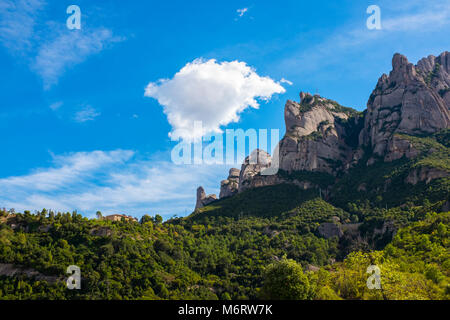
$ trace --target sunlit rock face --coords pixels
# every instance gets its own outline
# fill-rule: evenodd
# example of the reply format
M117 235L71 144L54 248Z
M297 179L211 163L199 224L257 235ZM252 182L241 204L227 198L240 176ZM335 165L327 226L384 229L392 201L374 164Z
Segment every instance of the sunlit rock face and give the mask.
M271 164L272 160L270 155L264 150L256 149L249 156L245 158L244 162L241 167L239 182L239 192L241 192L251 188L275 184L274 182L267 179L268 176L261 176L261 172L265 169L269 168Z
M225 180L221 181L221 185L219 197L220 199L232 196L237 193L239 188L239 184L240 170L235 168L231 168L233 169L230 169L228 178Z
M395 54L392 61L392 70L389 75L383 74L378 81L376 88L372 93L368 102L364 128L360 136L360 146L369 146L375 155L384 157L387 161L398 158L400 154L414 156L414 152L408 154L409 147L407 143L401 143L397 141L393 141L395 133L402 133L412 135L433 133L450 126L450 94L449 90L450 84L450 52L444 52L438 57L430 56L419 61L416 66L408 62L406 56ZM393 151L397 155L390 155Z
M335 101L305 92L300 92L300 102L288 100L284 110L286 133L279 143L279 159L273 159L266 151L256 149L245 160L240 170L231 168L228 178L221 183L220 198L230 197L249 189L283 183L292 183L304 189L319 187L307 178L293 178L295 172L318 172L337 175L348 170L365 159L364 165L370 166L379 161L390 162L404 158L417 158L422 151L415 148L409 136L418 136L437 132L450 127L450 52L444 52L437 57L431 56L421 59L416 65L410 64L404 55L394 54L392 61L392 72L381 76L367 103L367 109L363 112L342 106ZM428 184L431 180L449 176L446 170L417 168L411 171L405 182L412 184L424 181ZM197 192L197 206L203 206L215 200L215 195L206 196L203 189ZM272 163L279 163L280 174L267 175L261 174L265 169L271 167ZM366 189L362 183L358 188L359 192ZM425 150L429 153L434 150Z
M333 174L351 161L353 153L352 146L345 140L349 137L349 132L348 128L350 123L361 121L359 117L355 117L357 112L349 108L342 107L336 102L319 96L301 92L300 95L300 103L292 101L286 102L285 111L286 134L280 143L280 168L285 171L289 172L296 171L316 171L325 172ZM357 127L357 122L353 124Z

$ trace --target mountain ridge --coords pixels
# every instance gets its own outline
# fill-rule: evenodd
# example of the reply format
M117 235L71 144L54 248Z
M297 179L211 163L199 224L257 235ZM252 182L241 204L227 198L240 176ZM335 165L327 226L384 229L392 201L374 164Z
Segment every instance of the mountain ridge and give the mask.
M220 198L229 197L249 189L286 183L292 183L304 189L325 187L323 191L325 195L329 194L334 183L324 186L307 177L313 173L337 177L356 167L363 161L366 168L378 162L388 163L405 158L417 161L421 165L413 164L404 182L414 185L422 181L429 183L433 180L450 176L449 166L434 166L431 161L422 161L424 157L433 157L434 152L443 152L445 158L449 150L439 151L440 147L430 145L424 148L423 141L419 142L417 137L425 137L442 132L446 133L450 126L450 53L446 51L436 57L431 55L418 61L417 66L410 63L406 57L397 53L393 55L391 72L380 77L367 102L367 109L361 112L341 105L333 100L305 92L300 92L300 102L287 100L284 110L286 133L279 143L279 173L272 176L261 175L261 170L271 166L272 158L268 153L262 150L255 150L245 160L240 169L231 168L229 177L221 182ZM258 160L255 165L249 161L252 156ZM209 203L216 201L211 197ZM364 186L357 186L362 190Z

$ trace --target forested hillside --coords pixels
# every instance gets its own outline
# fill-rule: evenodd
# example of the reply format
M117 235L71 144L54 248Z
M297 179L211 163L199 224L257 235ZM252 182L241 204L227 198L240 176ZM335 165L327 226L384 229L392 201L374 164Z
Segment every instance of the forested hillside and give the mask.
M248 191L249 202L236 201L234 211L231 197L187 218L181 218L162 223L151 216L144 216L140 223L121 221L113 222L95 219L89 220L76 213L57 213L42 211L35 215L1 212L0 237L0 298L5 299L255 299L264 298L305 299L448 299L450 295L448 282L450 275L449 234L450 212L441 212L443 201L432 203L425 200L422 205L407 205L389 209L372 207L367 203L350 205L351 212L333 206L311 192L302 197L302 191L287 184ZM82 290L68 290L65 283L66 269L71 264L81 268ZM369 290L366 285L367 278L366 267L377 264L381 270L382 290ZM332 221L344 231L342 236L327 237L319 232L319 225ZM289 189L289 194L296 194L297 203L285 201L284 196ZM14 264L16 275L7 274L5 266ZM265 196L268 192L272 195L271 200ZM31 275L30 270L39 272Z

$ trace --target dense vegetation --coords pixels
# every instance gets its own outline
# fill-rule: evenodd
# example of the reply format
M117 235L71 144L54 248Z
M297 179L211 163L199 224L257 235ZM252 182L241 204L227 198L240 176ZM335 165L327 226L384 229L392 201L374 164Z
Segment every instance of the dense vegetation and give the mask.
M8 223L0 223L0 258L2 262L36 270L45 275L54 275L64 281L67 265L78 265L82 272L82 290L68 290L63 281L50 283L23 276L0 276L0 296L4 299L250 299L274 297L280 285L277 281L290 266L297 272L304 270L305 275L298 278L301 283L307 283L307 287L293 290L299 293L290 298L324 299L395 298L448 298L449 263L448 240L449 213L434 213L433 206L389 209L361 209L361 218L333 206L318 197L271 217L256 214L236 216L202 215L198 213L191 219L178 219L162 224L147 216L142 222L112 222L93 219L89 220L76 213L57 214L42 212L34 216L28 213L8 215ZM340 240L336 237L327 239L317 233L320 223L333 221L333 217L339 217L344 224L362 219L359 233L348 232ZM383 291L366 289L366 267L375 263L382 269ZM391 242L391 233L379 234L387 220L400 229ZM379 251L380 243L386 236L390 243Z
M432 168L443 171L450 172L450 150L449 146L450 130L443 130L437 133L429 135L413 136L402 134L396 134L399 138L408 140L418 152L418 156L411 159L405 157L391 162L385 162L380 159L370 166L365 165L370 157L378 158L366 151L365 157L347 173L342 174L337 177L337 181L332 187L331 197L330 201L340 207L348 209L350 204L355 203L359 205L366 202L373 206L382 207L393 207L408 204L421 204L426 199L431 202L436 202L440 200L450 200L450 177L444 177L430 181L419 181L415 184L406 184L405 182L413 170L419 170L423 168Z

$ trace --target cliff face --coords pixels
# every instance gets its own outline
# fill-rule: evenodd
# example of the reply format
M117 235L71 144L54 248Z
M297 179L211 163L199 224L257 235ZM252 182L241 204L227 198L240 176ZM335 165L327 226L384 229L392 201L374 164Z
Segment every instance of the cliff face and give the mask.
M231 169L230 169L228 178L225 180L221 181L220 198L224 198L229 197L235 195L238 191L239 187L240 175L240 170L233 168Z
M280 141L280 168L286 172L301 171L318 171L333 174L343 166L351 161L353 153L352 147L346 138L349 138L351 134L346 125L350 121L359 121L358 112L349 108L342 107L334 101L323 98L317 95L312 96L308 93L300 92L300 103L292 101L288 101L285 107L286 136Z
M407 58L399 54L395 54L392 61L393 69L388 76L383 74L380 78L368 101L364 127L360 136L360 146L370 147L375 156L382 156L388 162L399 158L404 155L410 157L415 155L407 143L393 137L395 133L402 133L410 135L433 133L450 126L450 94L449 90L450 84L450 52L444 52L438 57L430 56L419 61L416 67L408 62Z
M262 150L256 149L245 159L241 167L240 175L239 180L239 188L238 192L242 192L250 188L259 187L266 185L272 185L277 183L267 178L271 176L261 176L260 173L265 169L270 167L272 159L270 155L266 151Z
M370 166L377 161L390 162L404 157L412 159L417 157L425 150L418 150L412 142L410 136L422 136L450 128L450 52L445 52L437 57L431 56L422 59L415 65L409 63L406 57L396 53L392 60L392 70L389 75L383 74L380 78L367 103L367 110L360 112L340 105L336 102L319 96L300 92L300 102L288 100L284 110L286 129L286 133L279 145L279 162L281 174L264 176L260 172L271 165L272 159L265 151L255 150L244 162L240 170L232 169L227 180L222 181L220 198L228 197L251 188L284 183L293 183L306 189L317 186L306 178L298 179L298 172L323 173L334 175L345 172L365 158L365 165ZM450 176L449 171L444 168L423 169L413 168L405 182L415 184L420 181L429 182L434 179ZM431 149L426 151L429 155L435 151ZM214 200L211 195L206 202ZM205 198L199 202L205 203Z

